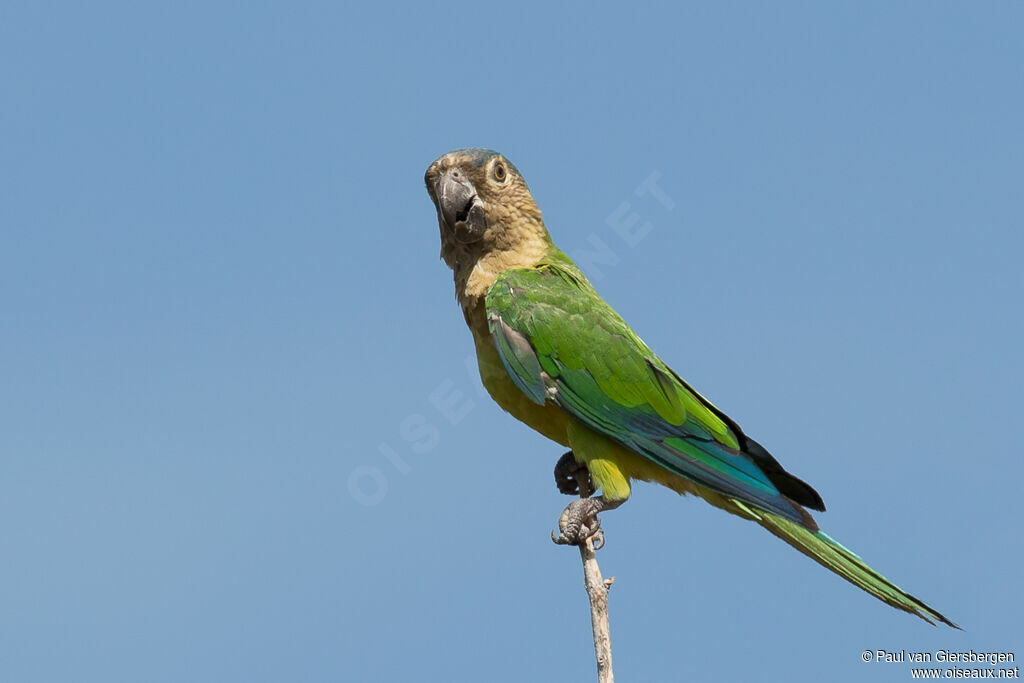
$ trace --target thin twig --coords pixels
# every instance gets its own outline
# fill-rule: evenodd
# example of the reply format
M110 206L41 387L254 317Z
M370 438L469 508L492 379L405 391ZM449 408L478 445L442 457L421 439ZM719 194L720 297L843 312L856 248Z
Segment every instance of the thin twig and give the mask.
M604 581L595 554L594 540L599 539L598 549L604 544L603 530L598 530L597 534L586 539L579 547L584 573L584 585L589 599L595 654L598 676L598 683L613 683L612 655L610 635L610 623L608 605L608 592L614 578ZM579 481L581 499L588 497L593 493L588 481Z

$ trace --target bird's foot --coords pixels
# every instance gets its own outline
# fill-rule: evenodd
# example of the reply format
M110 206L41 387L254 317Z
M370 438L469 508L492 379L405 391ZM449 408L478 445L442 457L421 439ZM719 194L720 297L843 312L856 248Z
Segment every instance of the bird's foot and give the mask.
M552 539L556 544L571 545L581 545L589 539L594 538L595 550L603 546L603 534L597 514L605 510L613 509L621 505L622 501L607 502L598 496L593 498L584 498L571 502L563 511L559 519L559 535L552 534Z
M589 471L585 464L577 462L572 451L567 451L557 462L554 469L554 476L559 492L569 495L579 495L581 491L581 484L583 484L583 495L588 496L593 490Z

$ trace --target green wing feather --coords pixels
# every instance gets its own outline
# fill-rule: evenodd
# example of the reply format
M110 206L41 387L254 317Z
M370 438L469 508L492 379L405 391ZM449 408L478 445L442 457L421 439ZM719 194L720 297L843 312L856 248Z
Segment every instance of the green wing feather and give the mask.
M557 250L535 268L506 270L487 292L486 305L491 332L506 370L519 388L537 403L552 401L584 423L670 471L719 492L808 527L816 528L811 518L800 506L802 492L791 482L798 482L814 495L802 495L813 507L822 507L816 492L783 471L772 457L670 370L598 295L573 263Z
M785 472L773 457L662 362L598 295L575 265L562 253L554 249L548 259L534 268L505 271L494 283L485 297L489 326L503 364L515 384L535 402L553 401L572 416L668 470L730 497L744 514L819 563L887 604L925 619L960 628L925 603L899 588L818 528L800 504L823 511L821 499L809 486Z

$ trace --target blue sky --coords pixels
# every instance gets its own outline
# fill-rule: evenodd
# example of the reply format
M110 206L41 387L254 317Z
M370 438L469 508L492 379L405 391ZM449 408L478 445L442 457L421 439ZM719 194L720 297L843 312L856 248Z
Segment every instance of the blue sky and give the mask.
M503 151L527 177L557 243L582 261L600 291L663 358L825 497L822 527L967 630L939 630L871 599L755 526L653 486L638 485L629 504L603 517L609 540L599 559L610 577L615 668L620 680L908 680L910 665L861 663L864 649L1007 651L1023 644L1020 540L1022 335L1023 8L1017 3L720 3L624 6L446 3L442 6L184 3L167 6L6 2L0 12L0 589L0 678L6 681L592 681L589 623L578 556L547 539L565 502L550 478L561 449L500 412L465 365L473 346L456 304L421 175L434 158L456 147L485 146ZM627 243L611 224L634 213L645 234ZM653 173L669 202L635 191Z

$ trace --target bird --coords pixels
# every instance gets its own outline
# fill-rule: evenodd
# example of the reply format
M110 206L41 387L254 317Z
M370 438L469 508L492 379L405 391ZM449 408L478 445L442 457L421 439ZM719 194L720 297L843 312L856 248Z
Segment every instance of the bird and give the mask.
M823 499L810 485L786 471L771 454L657 356L597 292L578 266L554 244L532 194L519 170L504 155L486 148L466 148L443 154L425 172L426 190L436 209L443 261L453 270L456 298L473 338L481 381L499 407L546 437L570 449L555 464L556 485L562 493L594 492L569 504L561 515L556 543L578 545L596 535L601 526L597 514L618 507L631 496L633 481L655 482L681 494L698 496L717 508L756 523L833 572L887 604L928 621L959 627L927 604L895 585L820 528L808 510L825 511Z

